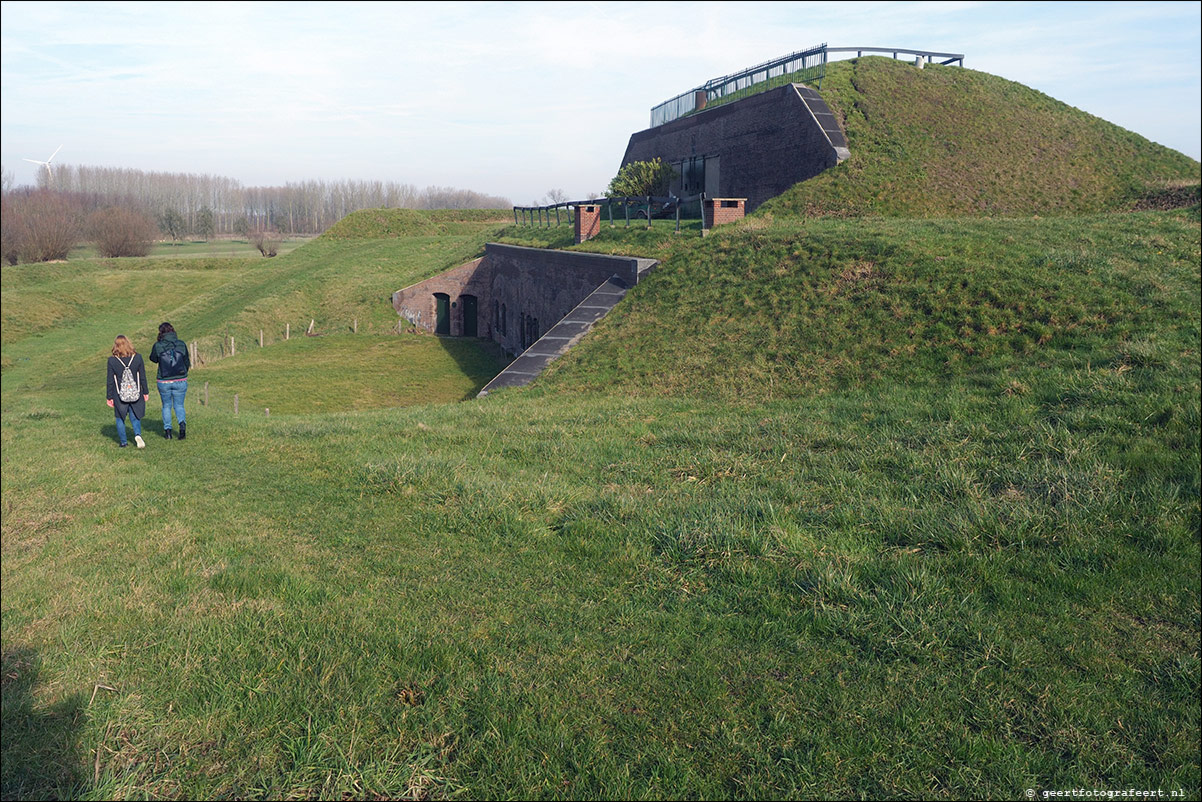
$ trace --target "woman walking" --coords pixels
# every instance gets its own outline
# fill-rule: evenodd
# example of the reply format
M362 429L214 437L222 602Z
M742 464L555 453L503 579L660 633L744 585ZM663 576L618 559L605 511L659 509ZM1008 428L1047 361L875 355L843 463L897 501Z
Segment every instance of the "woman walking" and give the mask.
M178 439L183 440L186 436L186 428L184 403L187 390L187 377L190 366L190 356L185 343L179 340L171 323L165 322L160 325L158 338L149 355L150 360L158 364L156 383L162 402L162 415L165 439L172 440L172 410L175 414L175 421L178 426Z
M129 339L124 335L117 335L107 365L107 405L114 409L120 448L127 447L126 416L130 418L137 448L144 448L145 444L141 436L141 420L145 413L145 406L149 396L145 367L141 356L136 353Z

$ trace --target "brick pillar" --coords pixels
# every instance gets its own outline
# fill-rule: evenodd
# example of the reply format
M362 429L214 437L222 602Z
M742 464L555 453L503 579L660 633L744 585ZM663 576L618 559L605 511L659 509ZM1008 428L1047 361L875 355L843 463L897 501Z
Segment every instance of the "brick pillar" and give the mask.
M709 229L715 226L737 221L743 218L745 214L745 198L705 198L704 203L704 228Z
M579 244L592 238L599 234L601 213L599 204L579 204L574 207L576 212L574 229L575 243Z

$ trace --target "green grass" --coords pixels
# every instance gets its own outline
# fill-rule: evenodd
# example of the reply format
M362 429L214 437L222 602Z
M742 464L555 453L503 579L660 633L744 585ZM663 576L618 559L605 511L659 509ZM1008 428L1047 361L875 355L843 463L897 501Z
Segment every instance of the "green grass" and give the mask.
M263 258L254 246L244 239L216 239L206 241L190 240L174 242L161 241L154 244L148 258L201 258L205 259L228 258ZM74 248L70 255L70 260L99 258L96 250L91 244L85 243ZM278 246L277 256L289 253L307 242L306 238L284 239Z
M471 398L508 363L498 345L414 334L392 335L353 335L349 333L327 338L300 337L261 349L256 346L195 373L190 392L202 390L201 379L210 385L210 405L231 409L233 396L238 393L240 409L262 414L269 408L272 414L300 414L355 411L365 409L454 402Z
M1200 612L1198 210L1049 220L752 220L704 238L672 234L671 226L608 230L587 248L665 260L600 327L535 386L462 404L491 358L454 340L387 333L386 292L475 256L484 237L557 246L570 232L523 228L386 238L324 239L272 261L88 262L4 270L4 474L4 797L173 797L1018 797L1028 788L1199 788ZM203 342L239 332L238 355L208 362L191 375L188 440L117 450L99 369L115 327L146 338L163 315ZM305 320L320 309L325 335L250 345L255 320ZM359 314L358 336L332 323Z
M629 230L608 228L582 249L660 257L662 263L599 327L535 385L460 404L490 354L454 352L457 340L391 334L387 293L475 256L485 238L559 247L570 232L462 224L436 236L423 221L348 219L353 239L322 238L278 260L98 263L4 269L3 414L3 796L26 798L916 798L1022 798L1026 789L1125 788L1199 791L1200 518L1199 215L1194 210L1038 220L751 220L704 237L673 234L667 221ZM147 340L162 317L205 344L235 333L239 352L196 368L189 393L189 440L120 450L100 391L101 365L115 328ZM262 321L306 326L313 316L324 336L250 346ZM211 382L211 405L198 405L202 382Z
M932 65L923 70L885 57L868 57L829 64L821 94L839 118L849 140L850 159L762 205L762 211L779 216L851 216L874 215L938 217L950 215L1007 216L1092 213L1130 207L1145 195L1182 182L1197 184L1201 178L1199 162L1022 85L986 73L950 66Z

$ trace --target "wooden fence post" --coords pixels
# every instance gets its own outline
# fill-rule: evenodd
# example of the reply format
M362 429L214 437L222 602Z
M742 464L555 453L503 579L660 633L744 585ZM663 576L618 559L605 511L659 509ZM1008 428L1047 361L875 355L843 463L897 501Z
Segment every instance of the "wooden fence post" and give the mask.
M239 411L239 395L235 393L234 398L234 414L237 415Z
M259 336L259 344L261 348L263 347L264 339L263 331L264 330L260 329Z
M209 401L209 383L210 382L206 381L204 387L204 406L208 407Z
M285 339L288 340L290 336L290 323L286 323L286 335Z
M270 408L265 408L265 416L269 416L270 414Z
M231 334L230 339L230 353L231 357L235 356L236 352L235 345L235 339Z
M353 322L353 333L357 334L357 318L355 318Z
M311 318L311 321L307 331L307 334L311 335L313 331L315 320Z

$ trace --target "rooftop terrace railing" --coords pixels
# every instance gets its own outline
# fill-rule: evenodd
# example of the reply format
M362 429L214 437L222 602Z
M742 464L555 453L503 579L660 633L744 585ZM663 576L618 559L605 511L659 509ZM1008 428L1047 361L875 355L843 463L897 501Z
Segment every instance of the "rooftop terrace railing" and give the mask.
M645 220L649 229L653 218L675 216L675 229L678 234L681 229L682 211L692 203L700 204L696 207L697 214L703 217L701 204L706 197L703 192L687 196L619 196L564 202L539 206L513 206L515 225L548 228L561 224L560 209L566 210L562 221L572 225L574 207L584 205L607 207L610 227L615 227L614 208L618 207L625 218L625 227L630 229L632 220Z
M817 83L819 89L824 77L829 54L855 52L859 57L866 53L892 53L895 59L901 54L911 55L933 63L939 58L941 64L963 63L964 55L893 47L829 47L825 43L765 62L734 74L713 79L700 86L651 108L651 127L656 127L680 118L711 105L715 102L759 84L782 84L788 82Z
M700 86L653 107L651 111L651 127L655 127L679 118L705 106L709 102L745 89L753 85L777 79L793 73L803 73L795 80L820 82L825 73L826 53L826 43L783 56L743 70L737 73L713 79ZM706 102L698 103L703 96Z

